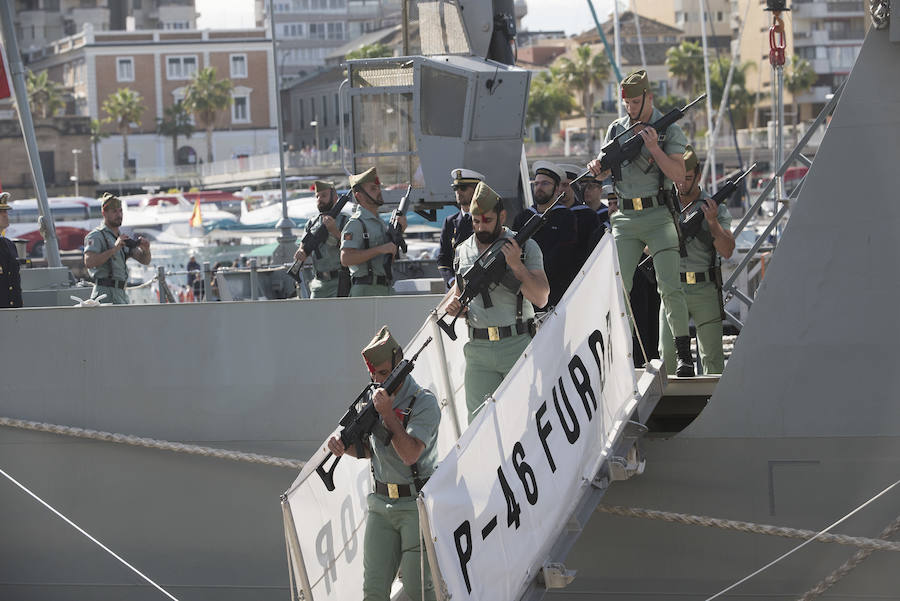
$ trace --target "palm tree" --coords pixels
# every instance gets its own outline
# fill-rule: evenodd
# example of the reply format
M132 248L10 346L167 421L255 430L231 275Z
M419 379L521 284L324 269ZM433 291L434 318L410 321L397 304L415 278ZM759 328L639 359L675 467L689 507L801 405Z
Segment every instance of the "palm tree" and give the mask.
M701 46L697 42L684 41L680 45L671 47L666 52L666 63L669 73L685 91L691 100L697 95L698 87L704 76L703 53ZM692 111L687 117L687 124L689 131L689 137L693 140L696 130L694 119L696 111Z
M797 125L799 122L799 104L797 101L797 96L802 94L810 89L817 80L818 76L809 62L805 59L792 55L790 63L790 68L784 70L784 83L785 87L791 94L794 101L795 118L794 137L796 142L797 134Z
M105 133L102 130L102 125L107 122L109 122L109 119L100 120L96 119L91 119L90 124L90 140L93 148L94 166L95 171L99 171L99 142L110 135Z
M731 111L737 126L746 126L753 106L755 97L746 88L747 71L756 68L756 64L751 61L748 61L735 67L729 92L728 107ZM710 64L710 95L713 106L717 107L721 102L724 92L724 85L731 66L731 58L723 56Z
M554 68L549 71L540 72L532 81L529 92L526 120L528 124L537 124L543 134L555 125L561 115L567 114L573 110L575 103L567 88L559 81Z
M49 79L48 70L36 74L29 69L26 74L26 90L29 101L29 105L32 113L37 114L43 119L54 116L58 110L65 106L63 95L63 86L57 82Z
M593 154L595 139L593 120L594 92L608 79L611 69L609 61L603 53L592 54L590 46L583 45L576 48L574 59L564 58L559 59L559 71L562 81L572 89L577 90L581 95L581 106L586 119L589 152Z
M207 161L211 163L213 159L212 142L212 134L216 119L220 111L229 107L233 101L231 94L234 85L230 79L216 80L216 71L214 67L206 67L196 72L193 80L187 87L184 99L185 109L192 114L206 131L207 145Z
M128 143L128 134L133 123L139 127L141 117L145 109L140 94L126 87L119 89L108 97L103 103L102 108L108 114L110 119L115 124L117 131L123 136L123 166L126 177L129 172Z
M172 138L173 165L177 165L178 140L179 136L184 136L188 138L194 133L195 129L191 120L190 115L185 109L183 101L179 100L174 104L163 109L164 117L157 120L157 134Z

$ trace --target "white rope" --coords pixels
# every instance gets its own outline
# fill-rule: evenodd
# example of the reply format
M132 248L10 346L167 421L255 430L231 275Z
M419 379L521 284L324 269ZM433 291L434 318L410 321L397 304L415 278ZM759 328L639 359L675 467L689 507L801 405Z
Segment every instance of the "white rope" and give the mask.
M293 469L302 469L305 462L297 460L252 453L247 453L141 437L32 421L0 417L0 426L50 433L88 439L170 451L260 464Z
M705 601L711 601L723 595L771 567L775 565L802 548L845 521L875 501L900 484L900 480L898 480L864 503L818 533L815 537L808 540L795 547L747 576L712 596L707 598Z
M98 540L76 524L14 478L9 474L0 468L0 473L18 487L79 532L104 550L139 576L161 592L167 597L173 601L178 601L178 599L164 589Z
M635 337L636 335L643 357L644 365L648 365L649 361L637 324L635 318L630 300L630 296L629 291L625 289L624 281L620 271L615 271L620 283L621 283L630 318L633 326Z
M618 516L651 519L688 525L697 525L750 533L801 539L813 539L819 542L840 544L858 547L869 552L878 551L887 551L900 552L900 543L883 540L884 534L877 539L834 534L820 534L815 531L709 517L630 507L598 505L598 511Z

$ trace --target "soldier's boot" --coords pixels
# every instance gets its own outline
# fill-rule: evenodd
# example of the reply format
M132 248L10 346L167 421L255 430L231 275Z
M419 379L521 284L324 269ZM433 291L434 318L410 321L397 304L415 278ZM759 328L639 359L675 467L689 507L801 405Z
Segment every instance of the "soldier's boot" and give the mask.
M694 364L691 347L691 340L690 336L679 336L674 339L677 357L676 377L691 377L695 376Z

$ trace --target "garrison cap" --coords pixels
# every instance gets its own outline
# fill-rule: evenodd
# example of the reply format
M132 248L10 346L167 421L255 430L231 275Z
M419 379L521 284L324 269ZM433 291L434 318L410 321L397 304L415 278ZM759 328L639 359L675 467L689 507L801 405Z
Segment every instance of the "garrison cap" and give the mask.
M451 177L452 185L467 184L477 184L477 183L485 180L485 176L479 172L469 169L462 168L452 169L450 173Z
M349 178L349 186L353 188L366 183L373 182L380 186L380 181L376 172L376 167L371 167L371 168L359 174L351 175Z
M650 92L650 82L646 70L641 69L632 72L624 78L621 85L622 91L622 98L632 98L640 96L645 92Z
M542 160L540 161L536 161L533 166L533 171L534 175L542 174L554 179L555 183L558 184L566 177L564 170L554 163Z
M367 363L372 366L376 366L392 360L396 356L402 356L402 349L390 332L387 326L382 326L379 331L366 347L362 350L362 354Z
M108 192L107 192L102 195L100 199L101 203L101 208L106 209L107 207L116 208L121 207L121 200L116 196Z
M690 145L685 145L685 151L683 157L685 165L685 171L688 172L695 170L699 165L699 160L692 146Z
M490 211L494 210L500 201L499 195L484 182L479 182L476 186L470 207L470 211L472 215L482 215Z
M314 189L316 193L322 192L327 190L331 190L335 189L334 183L329 181L321 180L314 180Z
M558 167L562 169L566 173L567 177L570 181L575 179L581 172L585 171L585 168L570 164L558 164Z
M2 192L0 195L0 210L7 211L13 208L8 204L10 197L10 192Z

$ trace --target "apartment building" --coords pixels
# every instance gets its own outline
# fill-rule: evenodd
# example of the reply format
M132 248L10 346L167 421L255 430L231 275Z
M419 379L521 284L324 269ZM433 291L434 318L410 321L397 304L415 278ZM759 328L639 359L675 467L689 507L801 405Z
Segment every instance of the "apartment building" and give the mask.
M271 41L265 29L184 31L168 30L121 32L95 32L89 24L81 33L56 41L34 55L28 67L36 72L47 69L52 79L62 82L74 99L72 113L97 119L108 117L102 109L103 101L120 88L129 88L139 93L146 109L139 124L134 124L129 135L129 158L137 177L151 177L156 173L171 173L173 166L207 161L205 133L199 130L189 139L181 139L175 157L171 148L171 139L157 134L157 122L164 116L164 109L183 99L188 85L196 72L207 66L216 67L218 78L229 78L233 84L233 105L218 116L213 137L213 158L219 160L277 151L277 116ZM103 131L110 135L99 144L99 180L120 178L124 175L122 138L112 124L104 124Z
M311 74L325 65L325 58L338 48L366 33L400 23L402 0L274 0L275 32L278 48L279 77L301 77ZM255 5L257 26L268 26L268 2L257 0Z
M645 0L632 4L641 17L646 17L681 30L685 40L701 42L702 30L700 18L700 2L702 1L706 15L706 24L707 46L713 48L726 48L730 46L732 32L730 27L732 7L731 0Z
M197 14L194 0L15 0L15 24L18 41L23 54L27 55L55 41L82 31L86 24L90 24L95 32L148 29L196 29Z

